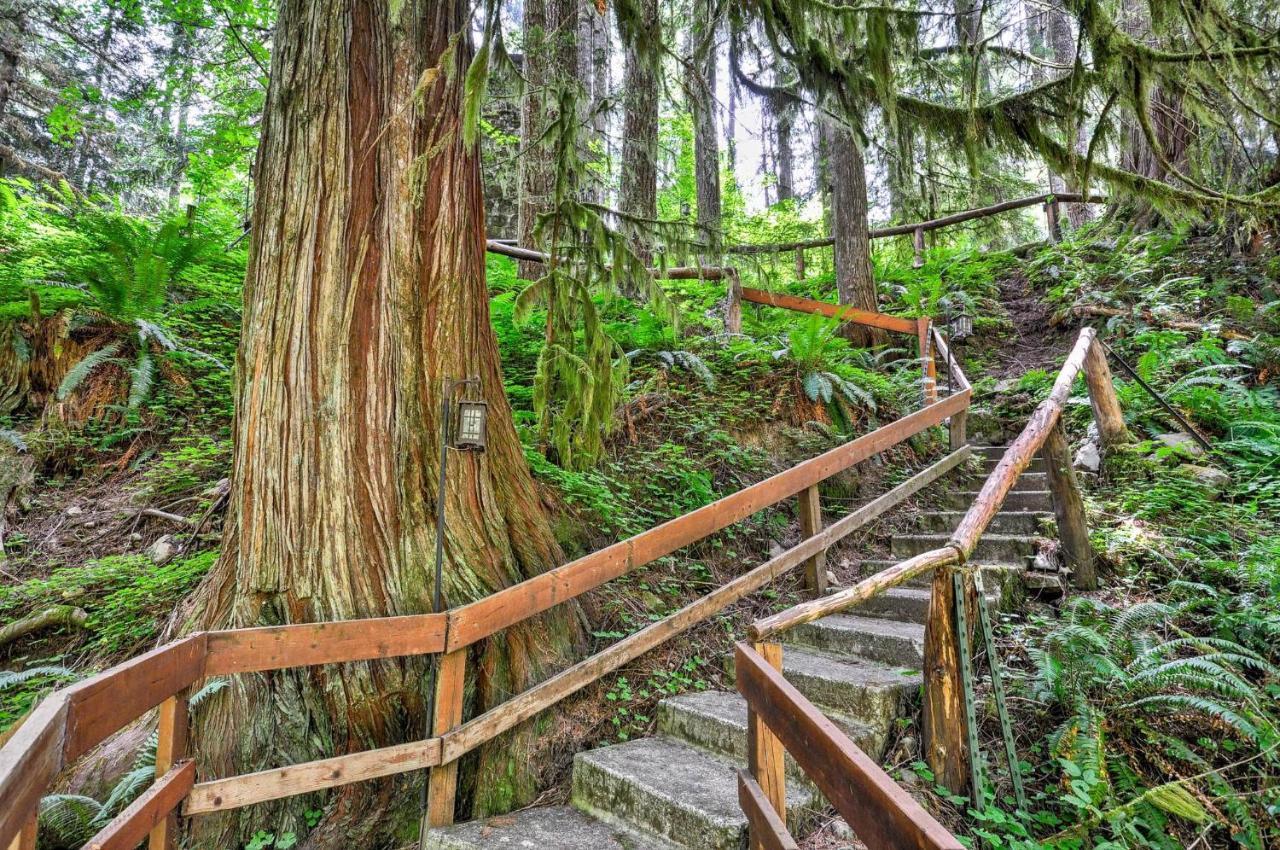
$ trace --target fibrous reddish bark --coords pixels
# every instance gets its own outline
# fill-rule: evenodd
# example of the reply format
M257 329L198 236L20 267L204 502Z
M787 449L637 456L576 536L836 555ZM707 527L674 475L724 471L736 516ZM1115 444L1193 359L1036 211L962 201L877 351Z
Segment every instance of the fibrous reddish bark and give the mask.
M490 409L487 452L451 454L446 500L444 598L451 607L475 599L555 565L561 559L525 463L505 397L485 287L483 208L477 150L463 146L460 122L470 4L462 0L345 1L283 0L274 37L273 68L255 177L254 237L244 294L244 332L238 357L233 486L222 556L199 592L190 627L242 627L416 613L431 610L441 386L450 378L478 376ZM424 733L424 658L241 675L198 715L193 737L203 780L421 738ZM476 648L468 699L474 712L499 703L569 656L575 630L563 609L555 616L525 623ZM412 778L351 785L331 797L315 841L384 844L411 829L418 813ZM530 797L532 769L527 733L483 750L471 779L478 811L516 804ZM261 824L302 833L301 813L318 802L308 797L194 821L198 846L235 846Z
M837 287L840 303L864 310L877 311L877 294L870 261L870 243L865 165L860 142L848 128L830 123L828 127L827 152L832 182L833 232ZM846 327L851 339L860 344L873 344L882 341L884 335L874 329L850 323Z

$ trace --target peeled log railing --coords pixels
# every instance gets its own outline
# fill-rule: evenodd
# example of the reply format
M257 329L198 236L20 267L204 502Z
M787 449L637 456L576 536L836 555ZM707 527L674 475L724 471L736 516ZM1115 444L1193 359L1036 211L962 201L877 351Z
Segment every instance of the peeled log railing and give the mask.
M987 479L946 546L913 557L863 580L850 588L756 621L747 629L752 645L738 644L739 664L756 672L738 683L753 711L749 727L758 741L751 749L750 775L743 777L742 804L759 835L752 846L785 846L790 837L777 832L778 819L754 811L765 799L776 813L786 812L781 756L768 760L756 756L777 747L777 738L825 792L820 764L810 771L814 751L827 751L829 760L845 760L848 777L868 796L878 797L884 817L904 817L914 810L910 802L892 797L873 765L831 724L821 725L813 718L805 735L794 733L795 716L810 717L813 707L798 693L785 695L792 708L786 717L769 713L785 680L768 672L763 661L774 659L782 666L781 646L772 640L788 629L852 608L880 593L932 570L933 577L924 644L924 742L927 759L940 783L959 793L965 786L968 747L960 670L960 638L955 619L955 588L950 571L964 566L1017 480L1039 451L1045 455L1061 541L1079 586L1092 587L1095 581L1083 507L1060 419L1074 383L1083 371L1104 447L1127 440L1119 404L1100 344L1092 328L1083 328L1066 359L1047 398L1041 402ZM933 819L916 814L875 847L954 848L945 834L927 832ZM865 824L866 837L852 818L865 817L854 805L847 812L839 797L829 797L863 840L879 835L887 823L882 817ZM945 363L951 360L941 336L934 340ZM969 383L953 371L953 380Z

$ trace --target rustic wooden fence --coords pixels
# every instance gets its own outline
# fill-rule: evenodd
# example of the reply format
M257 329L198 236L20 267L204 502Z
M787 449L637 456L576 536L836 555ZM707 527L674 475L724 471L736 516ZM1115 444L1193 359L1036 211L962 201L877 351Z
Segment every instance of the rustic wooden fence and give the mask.
M38 802L65 769L115 733L158 708L157 780L89 842L94 848L132 848L147 835L152 850L174 847L179 815L193 817L414 770L430 770L427 821L432 826L448 824L454 817L457 761L462 756L801 565L811 593L823 593L825 574L820 557L830 546L954 468L969 455L961 433L950 454L824 530L818 510L818 486L827 479L930 428L951 422L953 442L972 393L961 375L954 393L940 400L931 390L922 409L692 512L470 604L443 613L205 632L189 635L50 695L28 714L0 751L0 847L29 850L35 847ZM431 738L236 776L197 780L196 767L188 758L187 695L206 678L312 665L352 662L424 654L439 655ZM797 497L806 540L689 605L478 716L463 722L463 695L468 649L475 643L792 497ZM942 338L926 322L837 309L842 319L915 334L923 341Z
M926 756L939 781L958 792L966 786L969 743L966 733L966 710L961 687L961 635L955 619L956 597L951 571L963 568L1019 477L1039 451L1045 457L1061 541L1079 586L1092 587L1095 581L1082 502L1060 420L1073 385L1083 371L1092 408L1105 447L1128 439L1103 348L1091 328L1082 329L1050 392L1000 459L946 545L908 559L840 591L756 621L747 629L751 642L737 645L738 688L749 704L749 769L740 779L740 800L752 826L753 847L794 848L795 842L786 832L782 749L790 753L870 848L956 848L960 846L782 677L783 654L776 637L790 628L848 609L916 576L933 571L932 592L926 623L924 740ZM965 605L983 604L967 598Z

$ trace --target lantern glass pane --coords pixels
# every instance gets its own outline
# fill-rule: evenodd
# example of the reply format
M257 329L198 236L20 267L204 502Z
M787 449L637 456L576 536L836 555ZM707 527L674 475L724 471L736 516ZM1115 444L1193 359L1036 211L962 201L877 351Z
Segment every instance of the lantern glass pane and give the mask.
M464 404L461 409L461 413L459 425L458 441L463 443L476 444L483 443L484 433L484 412L481 406Z

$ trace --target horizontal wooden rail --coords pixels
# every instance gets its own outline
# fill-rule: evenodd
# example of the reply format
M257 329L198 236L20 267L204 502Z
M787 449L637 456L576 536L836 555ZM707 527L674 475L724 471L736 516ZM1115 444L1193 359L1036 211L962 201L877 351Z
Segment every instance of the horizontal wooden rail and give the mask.
M1032 195L984 207L961 211L930 220L869 229L869 237L875 239L913 234L917 231L929 231L1005 212L1049 202L1105 204L1109 201L1105 197L1091 195L1087 200L1081 193L1057 193ZM781 243L751 244L727 246L723 252L733 255L747 255L784 252L831 246L835 241L829 236L819 238Z
M918 329L918 321L885 314L848 307L796 296L771 292L742 286L741 296L744 301L779 307L796 311L817 314L861 325L874 327L907 334L916 334Z
M798 850L798 845L787 829L785 821L773 808L761 787L746 770L741 769L737 771L738 779L738 793L739 805L747 818L753 842L764 850Z
M253 804L381 777L432 767L441 764L441 739L429 739L365 751L201 783L193 788L183 810L184 815L196 815L225 811Z
M452 761L524 721L689 628L706 620L797 566L859 528L864 526L954 468L969 456L970 450L967 446L928 467L896 487L802 542L663 619L648 626L444 735L443 762Z
M189 760L178 764L159 778L86 843L85 850L133 850L147 837L151 830L173 812L193 787L195 775L195 764Z
M704 538L899 443L906 438L941 422L969 405L969 391L942 400L753 485L647 531L491 595L479 601L449 611L447 652L466 646L577 596L629 571Z
M444 651L447 620L445 614L421 614L402 616L216 631L207 633L208 656L204 674L211 676L235 673L260 672L285 668L435 653Z
M870 850L961 850L962 845L871 759L748 644L739 642L735 648L735 672L738 688L752 712L764 722L770 732L780 740L787 751Z

